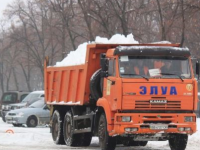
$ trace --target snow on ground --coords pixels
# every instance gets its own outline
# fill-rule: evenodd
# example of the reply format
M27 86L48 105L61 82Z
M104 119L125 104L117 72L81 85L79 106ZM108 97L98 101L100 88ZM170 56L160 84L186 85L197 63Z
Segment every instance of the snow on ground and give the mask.
M52 139L50 131L48 127L42 126L36 128L18 127L13 127L12 125L4 123L0 117L0 150L52 150L69 150L73 149L90 150L100 150L99 146L98 145L98 138L96 137L93 138L90 147L81 148L73 147L68 147L64 145L55 145ZM161 141L157 142L149 142L146 147L124 147L120 145L115 149L117 150L170 150L169 146L167 141L159 142ZM200 119L199 117L197 121L198 127L198 132L193 135L189 137L189 141L186 150L199 150L200 144ZM13 130L14 134L5 132L9 129Z
M79 45L77 49L75 51L71 51L61 62L57 62L55 66L57 67L66 66L70 66L84 64L85 62L86 54L87 44L89 44L92 42L86 42L84 43ZM132 34L127 35L127 37L126 37L123 35L119 34L114 34L109 40L106 38L104 38L97 36L94 43L93 41L92 43L101 44L138 44L138 41L135 40Z

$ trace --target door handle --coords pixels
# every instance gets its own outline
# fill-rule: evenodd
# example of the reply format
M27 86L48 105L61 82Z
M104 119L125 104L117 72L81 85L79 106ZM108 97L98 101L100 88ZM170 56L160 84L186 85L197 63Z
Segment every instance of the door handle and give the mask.
M111 81L111 85L115 85L115 81L113 81L107 78L107 80Z

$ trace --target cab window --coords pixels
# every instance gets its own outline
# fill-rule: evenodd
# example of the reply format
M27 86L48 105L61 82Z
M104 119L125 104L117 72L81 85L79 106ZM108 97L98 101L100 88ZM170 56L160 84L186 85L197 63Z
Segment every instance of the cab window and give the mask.
M116 60L112 59L110 61L109 59L108 72L108 76L115 76L116 75L115 71L116 73L115 68L115 61Z

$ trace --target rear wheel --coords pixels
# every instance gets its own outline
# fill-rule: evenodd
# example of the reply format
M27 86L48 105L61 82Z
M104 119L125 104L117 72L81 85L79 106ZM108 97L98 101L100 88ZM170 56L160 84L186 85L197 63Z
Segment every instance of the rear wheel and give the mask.
M57 111L54 111L52 118L52 125L51 129L53 141L57 144L65 144L63 134L63 120L59 112L60 111L55 110Z
M98 129L99 142L101 149L102 150L114 150L116 146L116 139L115 137L111 137L108 135L107 126L107 122L105 114L104 113L102 114L101 115L99 120Z
M30 116L27 120L27 124L26 122L27 127L36 127L38 125L38 121L36 117L34 116Z
M68 111L65 116L64 119L63 130L64 140L67 146L81 146L81 138L80 134L74 134L73 116L71 112L72 111Z
M169 140L169 145L171 149L172 150L185 150L186 146L187 146L188 136L189 135L183 134L176 134L172 136Z

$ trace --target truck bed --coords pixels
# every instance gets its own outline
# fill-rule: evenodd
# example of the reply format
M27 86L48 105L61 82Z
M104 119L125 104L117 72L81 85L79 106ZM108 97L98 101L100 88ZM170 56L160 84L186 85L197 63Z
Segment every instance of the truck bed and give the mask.
M58 105L85 105L89 104L89 99L90 89L89 87L90 79L94 72L100 68L100 54L106 52L108 44L107 46L105 46L101 47L102 45L100 47L96 44L91 44L87 46L86 62L84 63L86 64L73 66L59 67L51 66L47 67L45 62L45 70L44 74L45 84L45 99L47 103L47 104Z

